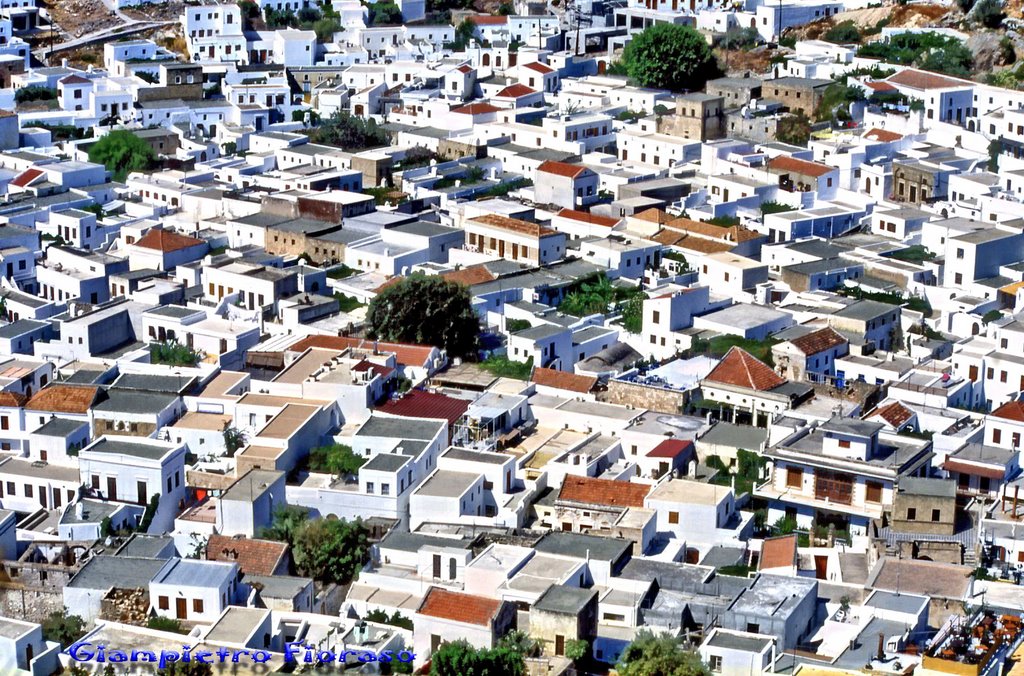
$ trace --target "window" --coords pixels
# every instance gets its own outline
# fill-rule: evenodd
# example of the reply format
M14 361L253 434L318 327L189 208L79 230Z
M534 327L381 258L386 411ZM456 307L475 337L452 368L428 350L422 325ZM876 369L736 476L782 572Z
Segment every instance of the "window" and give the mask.
M25 488L24 497L29 498L33 498L34 493L34 487L29 484L25 484Z
M791 467L787 467L786 474L786 486L790 488L801 488L803 484L803 471L801 468Z
M660 312L655 310L652 314L652 321L654 324L658 324L660 320Z
M194 612L199 613L204 612L204 604L203 599L197 599L199 598L193 600L193 608Z
M868 481L866 484L866 501L872 503L882 503L882 497L883 487L881 483L872 481Z
M711 671L717 673L722 672L722 657L717 655L709 655L709 666Z
M912 521L916 520L916 508L911 507L906 509L906 520Z
M997 444L1001 442L1001 430L997 428L993 430L992 441L993 444Z
M668 515L668 522L671 524L679 524L679 513L675 511L670 511Z
M838 440L838 444L839 448L842 448L847 449L851 447L851 442L848 440Z
M159 596L159 600L158 603L159 609L164 610L169 610L169 600L167 596Z
M366 491L368 494L372 494L375 492L374 483L372 482L367 482L366 487Z
M936 522L940 521L941 517L941 509L932 509L931 516L931 521Z
M381 488L381 495L384 496L388 496L390 493L390 485L386 483L382 483Z

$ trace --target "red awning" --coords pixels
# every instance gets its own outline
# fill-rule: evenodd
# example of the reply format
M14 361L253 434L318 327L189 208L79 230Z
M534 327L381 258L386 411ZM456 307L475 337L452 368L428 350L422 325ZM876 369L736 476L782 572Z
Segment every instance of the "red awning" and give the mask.
M1005 468L985 467L951 459L947 459L943 465L943 469L947 471L977 476L1000 481L1005 478Z

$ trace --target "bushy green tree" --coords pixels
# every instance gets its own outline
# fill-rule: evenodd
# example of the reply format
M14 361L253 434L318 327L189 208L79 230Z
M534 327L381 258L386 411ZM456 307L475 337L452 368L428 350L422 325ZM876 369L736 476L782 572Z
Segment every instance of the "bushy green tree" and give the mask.
M699 656L691 651L683 650L677 638L669 636L657 636L647 630L639 630L634 639L621 655L620 661L616 668L619 676L710 676L710 671L701 661Z
M41 626L43 634L45 640L59 643L63 650L78 640L85 634L85 621L79 616L69 614L65 611L54 611L43 621Z
M511 648L503 645L490 649L476 649L463 639L455 642L445 643L431 655L431 676L463 676L471 674L475 676L522 676L525 672L525 663L522 654Z
M823 38L826 41L838 44L846 44L859 42L861 39L861 33L857 26L853 21L847 20L837 24L824 33Z
M624 50L622 59L629 77L641 86L678 91L695 91L703 89L706 81L719 76L721 72L709 45L703 36L692 27L665 23L657 23L634 36Z
M89 148L88 153L89 160L94 163L101 164L113 173L114 180L123 182L128 173L149 170L156 164L156 157L151 147L132 132L125 130L115 130L104 136Z
M876 58L889 63L915 66L924 70L929 70L957 77L969 77L973 61L973 54L959 39L932 32L923 33L904 33L892 36L886 41L873 42L860 47L857 55L868 58Z
M466 287L436 276L417 275L405 278L381 292L370 303L367 314L367 335L372 339L430 345L445 349L450 356L457 357L476 356L480 329L478 316L472 306L469 293Z
M314 448L310 451L309 466L311 472L322 472L339 475L355 474L364 463L365 459L352 451L351 447L340 444L334 444Z
M260 537L287 543L293 545L301 529L308 520L310 511L306 508L292 505L280 505L273 513L271 525L262 530Z
M737 27L729 28L721 42L721 46L726 49L748 49L756 46L761 40L760 36L756 28L750 27Z
M370 21L372 26L393 25L397 25L402 23L402 18L401 9L394 3L388 0L368 4Z
M301 573L324 583L347 584L353 579L367 559L369 548L366 529L360 520L350 521L335 519L320 519L305 522L298 532L293 547L293 557L296 566Z
M336 112L308 132L312 142L339 147L347 151L357 151L390 144L390 139L386 131L379 126L372 118L362 118L350 115L346 112Z

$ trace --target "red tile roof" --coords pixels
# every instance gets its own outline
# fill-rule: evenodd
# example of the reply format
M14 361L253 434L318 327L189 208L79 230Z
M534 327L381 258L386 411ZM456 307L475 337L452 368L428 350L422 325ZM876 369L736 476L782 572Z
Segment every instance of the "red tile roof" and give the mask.
M418 418L443 419L447 421L449 425L455 424L466 412L470 404L468 400L451 397L443 394L429 392L421 390L411 390L398 399L389 401L379 408L381 412L397 416Z
M558 370L538 367L533 370L531 381L537 384L549 387L581 393L589 393L597 383L597 377L580 375Z
M466 64L463 64L456 69L463 74L467 74L473 71L474 69L470 66Z
M169 253L205 244L203 240L159 228L151 228L145 235L135 242L135 246L160 251L164 253Z
M548 173L565 177L575 178L588 169L584 166L549 160L542 163L538 168L538 172Z
M797 555L798 537L796 533L767 539L763 543L758 569L760 570L797 566Z
M705 380L714 383L726 384L758 391L768 391L783 384L787 381L777 374L768 366L741 348L733 346L722 359L708 375Z
M466 286L470 286L484 283L492 281L498 277L493 274L483 265L477 265L448 272L440 273L444 279Z
M875 91L883 92L884 91L895 91L898 89L893 85L884 81L873 81L866 83L866 86Z
M967 86L973 84L967 82L928 72L914 69L906 69L887 78L887 82L919 90L938 89Z
M319 335L305 337L293 345L289 350L300 353L311 347L341 350L348 348L354 348L366 350L372 350L376 344L378 351L388 353L394 353L399 364L422 366L429 360L434 348L420 345L375 341L363 338Z
M23 394L14 392L4 391L0 393L0 407L22 407L28 398Z
M531 62L523 66L540 73L545 74L554 72L554 69L550 67L545 64L538 62Z
M536 93L534 89L518 83L516 83L503 89L496 94L496 97L509 98L517 98L530 95Z
M420 614L447 620L480 626L490 626L492 621L498 613L502 605L502 601L481 596L449 591L438 587L430 587L417 612Z
M25 408L29 410L81 414L87 413L95 402L99 392L99 388L92 386L77 386L62 384L52 384L36 393L26 404Z
M873 128L864 134L864 138L887 143L897 141L903 138L903 135L898 133L877 128Z
M237 562L241 571L248 575L272 576L276 573L287 555L288 544L269 540L235 538L217 534L211 534L208 539L206 549L206 559L212 561Z
M577 502L587 504L615 507L643 507L645 499L651 489L650 485L632 483L628 481L622 481L567 475L564 480L559 493L558 500Z
M674 458L685 452L688 454L693 452L694 446L693 442L688 440L669 439L665 439L647 453L646 457L659 458Z
M487 226L534 237L544 237L559 234L555 230L539 224L512 218L497 214L485 214L470 219L470 223L478 223Z
M566 208L562 208L557 215L561 217L581 222L610 228L616 226L620 221L620 219L602 216L594 214Z
M475 15L468 17L468 20L477 25L502 25L507 24L508 19L507 16L479 15Z
M807 356L814 355L824 351L847 343L847 340L830 327L826 327L789 341L796 347Z
M90 80L76 74L72 74L63 78L58 82L61 84L90 84Z
M364 359L351 368L356 372L372 371L374 374L386 379L395 369L377 364L368 360Z
M768 166L770 169L781 172L790 172L812 177L819 178L835 170L835 168L824 164L799 159L788 156L778 156L769 161Z
M1024 403L1017 401L1012 401L1000 406L990 414L994 417L1020 422L1024 422Z
M18 187L25 187L38 178L43 175L44 171L34 168L29 168L10 182L11 184Z
M910 420L913 416L913 412L901 403L896 401L875 409L868 417L872 417L879 416L894 428L899 428Z
M492 113L502 110L499 108L487 103L474 103L451 109L450 112L459 114L476 115Z

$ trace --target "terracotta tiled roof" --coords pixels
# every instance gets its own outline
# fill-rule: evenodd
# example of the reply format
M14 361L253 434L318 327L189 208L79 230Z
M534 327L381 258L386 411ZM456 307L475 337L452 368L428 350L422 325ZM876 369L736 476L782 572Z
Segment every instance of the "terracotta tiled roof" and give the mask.
M912 69L906 69L887 78L887 82L919 90L938 89L967 86L973 83L966 82L929 72Z
M21 407L28 399L24 394L12 392L4 391L0 393L0 407Z
M768 166L771 169L780 172L790 172L813 177L818 178L827 174L835 170L833 167L819 163L799 159L788 156L778 156L769 161Z
M160 228L151 228L145 235L135 242L135 246L160 251L164 253L169 253L201 245L205 241Z
M895 91L898 89L893 85L884 81L873 81L866 83L866 86L875 91L881 92L888 91Z
M864 138L887 143L897 141L903 138L903 135L898 133L877 128L873 128L864 134Z
M419 345L376 341L354 337L318 335L304 337L288 349L300 353L311 347L341 350L348 348L354 348L366 350L372 350L375 345L380 352L394 353L399 364L421 366L429 360L433 351L432 347Z
M396 275L389 278L384 282L378 286L373 289L374 293L378 294L382 292L386 289L396 285L405 278L401 275Z
M714 383L726 384L758 391L768 391L783 384L787 381L777 374L768 366L741 348L733 346L722 359L708 375L705 380Z
M376 375L386 378L396 370L394 368L383 366L365 359L364 359L352 367L352 371L359 372L371 371Z
M567 475L563 481L557 500L615 507L643 507L645 498L651 489L651 485L632 483L628 481L622 481Z
M674 246L696 252L706 254L718 253L731 251L734 247L728 243L699 237L691 235L688 235L683 238L673 243Z
M474 69L470 66L466 64L463 64L456 69L463 74L467 74L473 71Z
M668 228L709 238L741 243L761 237L759 233L740 226L721 227L713 224L680 217L672 220L667 224Z
M61 84L89 84L90 80L76 74L72 74L63 78L58 82Z
M910 420L913 416L913 412L897 400L884 406L875 409L868 417L872 417L879 416L894 428L899 428Z
M1003 419L1011 420L1019 422L1024 422L1024 403L1017 401L1012 401L1000 406L991 413L991 416Z
M557 234L556 231L538 224L495 214L485 214L485 215L474 217L470 221L491 227L536 237L542 237L550 235Z
M516 83L503 89L496 94L496 97L507 98L517 98L536 93L534 89L518 83Z
M619 223L621 219L612 218L566 208L562 208L557 215L561 217L585 223L607 227L613 227Z
M575 178L587 170L585 166L549 160L542 163L538 168L539 172L552 174L565 177Z
M44 171L34 168L29 168L10 182L11 184L18 187L25 187L38 178L43 175Z
M540 73L545 74L554 72L554 69L550 67L545 64L538 62L531 62L523 66Z
M287 554L288 544L267 540L235 538L217 534L209 535L206 548L206 559L212 561L237 562L241 571L248 575L270 576L275 574Z
M53 384L37 392L24 406L28 410L80 414L84 414L88 412L98 396L99 388L92 386L76 386L61 384Z
M485 597L450 591L436 587L431 587L428 591L417 611L419 614L456 622L481 626L489 626L501 607L502 601Z
M837 346L844 344L848 341L845 338L830 327L825 327L789 341L797 348L806 355L814 355Z
M787 535L766 539L763 544L758 568L761 570L795 566L797 562L797 555L798 537L796 533Z
M507 24L507 16L480 15L468 16L468 20L477 25L502 25Z
M487 103L474 103L455 108L454 108L449 112L460 114L474 115L492 113L502 109Z
M582 393L589 393L597 383L597 377L580 375L558 370L538 367L533 370L532 381L536 384L559 389Z
M661 224L667 224L676 218L676 217L658 209L652 208L633 215L632 218L652 223Z
M692 441L675 439L665 439L647 453L647 457L658 458L674 458L678 456L682 453L688 453L693 451L694 445Z
M661 244L667 245L673 245L681 241L686 239L689 235L674 230L666 229L662 229L649 238L650 239Z
M386 402L379 410L388 414L404 417L439 419L447 420L450 425L456 423L467 411L470 403L468 400L451 397L443 394L429 392L421 390L411 390L398 399Z
M498 278L483 265L478 265L447 272L441 273L441 277L449 281L467 286L471 286L492 281Z

